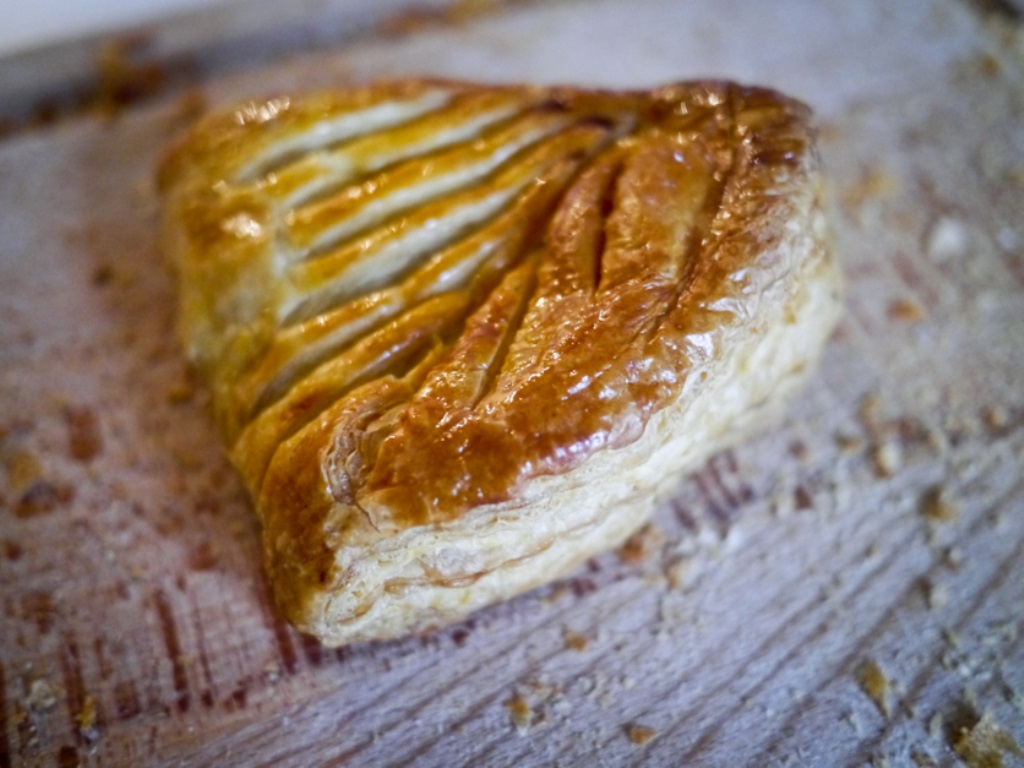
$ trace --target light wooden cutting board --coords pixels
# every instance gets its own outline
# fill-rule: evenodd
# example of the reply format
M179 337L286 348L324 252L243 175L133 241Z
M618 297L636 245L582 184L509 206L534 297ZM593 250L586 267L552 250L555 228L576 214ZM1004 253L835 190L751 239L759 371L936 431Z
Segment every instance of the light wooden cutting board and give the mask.
M408 15L361 41L207 79L199 96L160 98L107 119L87 115L0 141L0 765L459 765L942 766L1023 765L1024 715L1024 37L1010 5L952 0L762 3L755 0L518 3L484 14ZM631 87L712 75L775 86L808 101L819 115L836 242L847 281L847 313L820 370L778 429L714 459L680 486L645 534L563 582L491 609L429 637L327 652L275 618L259 570L258 530L211 426L204 393L191 385L174 339L174 282L156 248L152 168L162 146L206 104L372 77L422 74Z

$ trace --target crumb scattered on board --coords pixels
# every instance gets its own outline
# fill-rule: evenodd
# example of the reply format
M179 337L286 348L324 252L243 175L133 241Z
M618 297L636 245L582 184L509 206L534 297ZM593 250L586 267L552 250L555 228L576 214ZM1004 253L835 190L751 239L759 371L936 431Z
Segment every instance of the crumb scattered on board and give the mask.
M621 561L629 565L638 565L647 559L664 541L664 535L653 525L648 523L623 543L618 550L618 556Z
M1010 420L1008 411L1004 406L998 404L987 406L984 410L983 417L987 426L993 430L1001 430L1007 427Z
M566 648L576 651L581 651L586 650L589 645L588 639L584 635L568 630L564 630L563 635Z
M926 313L923 307L917 302L901 298L895 300L889 305L888 314L891 319L912 323L921 321L926 318Z
M950 595L948 588L943 585L928 581L925 585L927 602L930 610L935 611L941 610L948 604Z
M26 703L29 710L37 712L43 712L53 709L56 705L60 697L60 690L45 679L40 678L32 681Z
M958 220L948 217L942 217L935 221L929 229L925 236L925 251L933 261L940 263L961 257L965 254L968 247L968 233L966 227Z
M95 700L92 695L86 695L82 703L81 708L75 717L79 732L87 741L94 741L99 737L98 726L98 718Z
M890 715L890 707L888 697L890 686L888 679L877 663L872 659L868 659L862 663L857 672L857 681L866 694L873 700L884 718Z
M892 441L886 441L876 446L872 452L872 458L877 474L882 477L891 477L897 473L902 464L902 456L900 448L898 444Z
M954 736L952 746L957 753L970 768L1005 768L1004 757L1024 757L1024 753L1011 734L998 725L989 713L985 713L973 726L960 728Z
M654 739L659 734L656 730L650 727L634 723L626 726L626 733L631 743L637 746L641 746L645 745Z
M520 692L516 692L510 700L505 705L509 712L512 724L521 735L527 732L533 723L534 715L533 711L529 703Z
M929 522L952 522L956 520L959 514L959 510L943 486L934 486L924 493L920 507L921 513Z

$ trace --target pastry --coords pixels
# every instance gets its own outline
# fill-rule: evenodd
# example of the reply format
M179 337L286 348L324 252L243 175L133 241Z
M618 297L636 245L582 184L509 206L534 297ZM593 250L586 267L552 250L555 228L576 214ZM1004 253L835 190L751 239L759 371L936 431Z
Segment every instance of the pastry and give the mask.
M180 328L188 355L209 384L217 423L262 523L266 569L277 601L292 623L329 645L400 636L446 624L478 608L557 578L634 532L685 471L761 424L813 369L838 316L838 274L826 240L813 135L806 106L768 90L712 81L676 84L650 91L613 92L423 80L395 82L247 104L206 118L168 150L159 168L166 246L180 277Z

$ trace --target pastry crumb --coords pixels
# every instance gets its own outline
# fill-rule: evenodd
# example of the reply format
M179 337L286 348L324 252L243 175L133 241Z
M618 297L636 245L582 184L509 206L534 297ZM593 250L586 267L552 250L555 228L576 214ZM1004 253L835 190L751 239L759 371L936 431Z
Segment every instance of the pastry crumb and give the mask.
M945 586L928 581L925 585L927 601L929 609L933 611L938 611L945 607L949 600L949 591Z
M95 701L91 694L87 694L84 698L81 708L75 717L76 722L82 731L91 729L96 725L97 715Z
M796 510L804 511L814 508L814 499L810 492L804 485L797 485L794 494L794 505Z
M60 690L44 678L36 678L30 685L29 693L26 703L29 710L37 712L43 712L51 710L56 706L61 694Z
M274 683L280 680L281 676L281 667L277 662L272 661L263 666L263 677L266 682L270 683Z
M576 651L582 651L587 649L589 645L589 641L584 635L566 629L563 633L563 638L566 648Z
M674 560L667 565L665 569L665 575L669 588L675 591L679 590L685 587L692 578L695 571L692 560L683 557Z
M857 679L862 689L875 703L882 715L888 719L890 713L890 707L888 697L890 686L888 679L877 663L872 659L868 659L858 668Z
M954 735L952 746L956 752L970 768L1005 768L1006 764L1004 758L1008 756L1024 757L1024 753L1011 734L998 725L989 713L985 713L972 727L962 726Z
M656 730L650 727L634 723L626 726L626 733L631 743L637 746L641 746L645 745L654 739L659 734Z
M99 738L98 721L98 717L96 703L94 697L90 694L86 694L78 713L76 713L75 718L79 733L87 742L94 742Z
M653 551L662 541L662 537L657 528L650 524L646 524L622 544L618 551L618 556L621 561L629 565L638 565L648 558Z
M33 483L42 476L42 468L40 462L30 451L23 449L15 449L5 452L2 458L4 468L7 474L8 486L16 493L22 493L31 487Z
M1000 430L1006 428L1009 423L1009 415L1006 408L1000 405L991 405L985 408L983 417L987 426L993 430Z
M926 235L925 248L927 254L933 261L943 262L964 256L968 246L968 232L963 223L955 219L947 217L942 217L933 224Z
M862 398L858 406L858 418L862 425L869 433L875 434L879 431L880 421L881 398L875 393L869 393Z
M890 319L912 323L921 321L926 317L926 313L923 307L915 301L904 299L897 299L889 304L888 314Z
M892 441L888 441L876 446L872 452L872 458L877 474L883 477L891 477L897 473L902 465L902 453L898 444Z
M534 719L534 713L529 703L521 693L517 692L514 695L505 705L509 713L511 721L517 732L521 734L525 734L529 730L533 723Z
M542 679L528 682L527 684L534 696L541 701L546 701L559 692L558 687Z
M842 721L848 724L855 734L859 736L862 734L862 730L861 723L855 712L849 711L843 716Z
M923 494L920 505L921 514L930 522L942 523L955 521L959 515L959 510L955 504L949 497L947 490L942 486L934 486Z

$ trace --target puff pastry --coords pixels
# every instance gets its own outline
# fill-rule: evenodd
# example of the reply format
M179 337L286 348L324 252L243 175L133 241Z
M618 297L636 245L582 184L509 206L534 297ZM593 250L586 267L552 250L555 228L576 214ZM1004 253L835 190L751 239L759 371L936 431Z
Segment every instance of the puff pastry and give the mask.
M180 274L180 325L187 353L208 381L218 425L262 522L266 566L276 599L293 624L329 645L397 636L438 626L564 574L636 530L681 473L750 430L811 371L838 316L838 276L825 236L813 135L807 107L771 91L721 82L680 83L650 91L612 92L423 80L396 82L247 104L204 119L168 151L159 169L166 246Z

